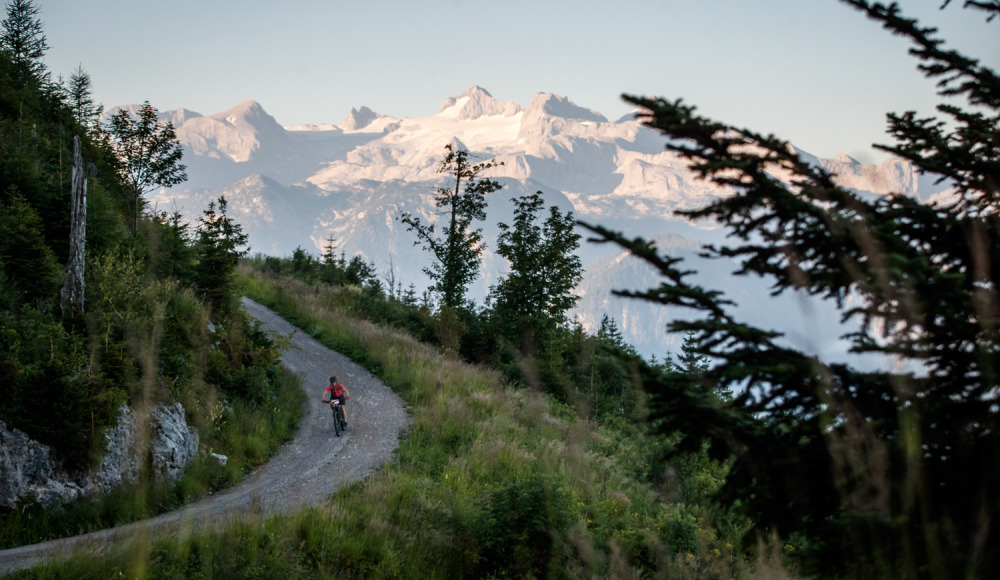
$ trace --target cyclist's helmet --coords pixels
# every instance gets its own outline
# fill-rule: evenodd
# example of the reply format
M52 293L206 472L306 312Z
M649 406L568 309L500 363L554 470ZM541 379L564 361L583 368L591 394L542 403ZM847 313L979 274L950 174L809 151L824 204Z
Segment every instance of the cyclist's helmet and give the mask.
M330 379L330 384L333 384L337 382L336 376L331 376Z

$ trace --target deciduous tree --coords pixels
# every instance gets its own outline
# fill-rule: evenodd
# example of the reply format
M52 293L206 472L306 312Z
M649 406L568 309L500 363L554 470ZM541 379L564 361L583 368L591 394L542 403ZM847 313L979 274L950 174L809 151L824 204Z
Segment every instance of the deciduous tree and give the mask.
M509 339L517 344L534 343L533 348L538 346L539 333L546 334L555 327L566 323L566 314L580 298L573 292L581 280L583 269L579 258L576 254L581 236L574 231L576 224L572 212L561 213L557 206L550 207L548 217L540 225L539 216L544 204L540 192L512 199L516 206L513 225L499 223L501 233L497 241L497 253L509 261L508 275L490 292L495 316L501 320Z
M138 220L143 203L142 196L160 187L171 187L187 180L186 167L180 163L183 151L171 122L158 122L157 110L146 101L134 117L128 110L123 109L114 114L103 128L106 145L113 151L118 163L117 170L122 180L129 184L133 192L131 203L133 216L133 236L138 232Z

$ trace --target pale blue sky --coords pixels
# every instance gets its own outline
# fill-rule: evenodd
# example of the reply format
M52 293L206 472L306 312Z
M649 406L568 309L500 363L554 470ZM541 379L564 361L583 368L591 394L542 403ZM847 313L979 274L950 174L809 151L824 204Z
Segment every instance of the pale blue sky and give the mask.
M244 99L255 99L283 125L342 121L351 108L363 105L395 117L433 115L443 100L477 83L499 99L528 104L535 92L554 92L615 119L631 109L618 96L623 92L685 99L716 120L776 134L815 154L828 157L842 150L866 162L884 158L869 148L871 142L884 142L884 112L913 109L929 114L938 100L905 51L910 45L837 0L621 0L617 2L522 0L305 1L161 0L39 0L50 49L45 62L54 73L66 75L79 63L93 76L96 98L108 106L148 100L161 110L183 107L205 114L217 113ZM961 9L961 0L939 12L940 0L902 0L904 12L938 28L951 46L1000 69L1000 21L987 24L979 13Z

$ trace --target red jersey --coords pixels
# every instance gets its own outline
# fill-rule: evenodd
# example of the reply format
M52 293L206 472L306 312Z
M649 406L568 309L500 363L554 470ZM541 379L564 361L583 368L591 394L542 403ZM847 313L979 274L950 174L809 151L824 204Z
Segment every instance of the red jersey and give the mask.
M332 392L333 397L340 397L343 393L343 385L339 383L335 383L328 386L324 392L323 398L326 398L326 394Z

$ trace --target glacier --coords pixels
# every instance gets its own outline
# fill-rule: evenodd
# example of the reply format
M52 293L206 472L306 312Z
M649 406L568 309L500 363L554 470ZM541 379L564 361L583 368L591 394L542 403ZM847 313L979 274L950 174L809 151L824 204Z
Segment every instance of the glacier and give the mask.
M698 257L701 244L724 242L725 232L711 222L692 223L673 212L701 207L734 192L697 178L684 159L665 149L668 138L641 125L633 112L613 121L565 96L539 92L526 107L512 101L500 101L482 87L473 86L456 96L445 98L436 114L418 118L398 118L363 107L352 109L341 123L327 122L284 128L255 101L246 100L223 112L205 116L186 109L160 112L160 119L175 123L190 181L155 193L149 201L158 209L177 208L193 222L211 199L226 195L232 213L249 235L252 252L286 256L299 246L318 254L330 235L337 239L339 251L373 260L380 271L394 264L396 278L421 290L429 283L422 271L430 260L396 218L405 210L434 222L433 191L446 181L436 170L446 143L467 149L476 157L504 162L487 176L505 184L489 201L488 220L482 224L487 244L482 273L469 294L480 302L505 271L504 260L490 251L499 232L496 224L512 220L513 197L542 190L546 203L574 213L578 219L656 240L661 250L682 255L704 285L725 291L738 303L735 314L750 322L786 333L785 340L803 350L841 360L853 360L840 336L849 331L830 304L794 292L771 298L767 281L733 277L735 263ZM573 313L588 330L594 331L605 313L617 320L626 339L646 356L677 352L682 338L666 335L665 324L682 313L610 295L612 289L644 289L659 282L654 271L611 245L583 244L579 252L587 272L578 290L583 298ZM890 159L878 165L864 165L842 153L829 160L795 149L804 160L833 172L840 184L868 197L899 193L927 202L949 196L949 184L920 173L906 160ZM137 104L111 108L106 115L121 109L136 110ZM884 361L865 361L866 366L890 364Z

